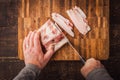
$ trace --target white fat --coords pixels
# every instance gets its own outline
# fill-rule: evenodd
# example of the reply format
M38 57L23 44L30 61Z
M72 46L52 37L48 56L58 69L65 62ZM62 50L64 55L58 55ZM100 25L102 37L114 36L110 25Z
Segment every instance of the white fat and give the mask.
M59 49L64 45L67 43L67 39L65 38L62 39L62 40L55 44L54 52L55 52Z
M74 9L78 9L77 10L83 18L87 18L86 17L85 13L78 7L76 5Z
M87 16L83 13L81 9L75 6L75 8L68 10L67 9L67 13L70 18L74 24L75 26L81 34L85 35L90 29L90 28L86 22L84 20L86 17ZM81 16L81 14L82 14L82 15Z
M72 26L67 24L73 24L71 23L70 22L70 21L62 16L56 13L52 13L52 19L64 30L71 36L74 37L74 34L72 30ZM56 15L57 15L57 16L56 17Z

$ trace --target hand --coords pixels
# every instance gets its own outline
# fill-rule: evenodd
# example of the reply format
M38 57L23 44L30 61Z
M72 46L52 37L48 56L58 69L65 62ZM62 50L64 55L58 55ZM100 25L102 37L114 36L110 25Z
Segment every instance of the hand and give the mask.
M95 58L91 58L87 60L85 64L82 68L81 71L82 75L86 78L89 73L95 69L98 68L104 67L100 62L100 61L93 59Z
M32 32L33 31L29 32L28 36L26 37L25 38L23 42L23 48L24 56L25 64L32 64L36 65L41 69L43 69L50 59L53 54L54 50L53 51L54 47L53 45L50 45L46 53L44 54L41 47L40 40L41 40L40 37L40 33L36 31Z

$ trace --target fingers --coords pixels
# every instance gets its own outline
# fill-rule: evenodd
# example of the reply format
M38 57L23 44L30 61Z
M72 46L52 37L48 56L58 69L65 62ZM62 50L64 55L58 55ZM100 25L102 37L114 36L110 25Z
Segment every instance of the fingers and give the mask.
M41 50L40 39L40 33L38 32L36 32L34 36L34 42L33 40L34 44L34 47L38 49L39 47Z
M35 31L31 33L29 44L30 44L29 47L33 47L34 46L33 42L34 40L34 36L36 31Z
M84 77L86 77L89 73L95 69L100 68L104 67L103 66L100 62L100 61L93 59L95 58L91 58L87 60L85 64L81 69L81 72Z
M93 62L97 61L93 58L91 58L87 60L86 63L89 62Z
M25 46L28 47L29 46L30 38L30 37L32 33L32 32L31 30L26 38L25 42Z
M23 53L26 49L26 44L25 46L26 42L26 38L25 36L23 43Z
M26 46L29 45L29 39L32 32L33 31L30 31L27 37L24 38L23 43L23 51L27 50L26 49Z
M47 63L50 59L52 56L54 52L54 44L51 44L49 47L47 52L45 53L44 58L45 62Z
M35 32L30 31L28 35L24 40L23 45L24 50L25 50L27 45L30 47L34 47L33 46L36 48L40 48L41 50L40 41L40 33L37 31L33 31Z
M27 37L26 36L23 42L23 50L25 51L27 47L32 47L33 45L33 41L35 33L35 30L34 32L30 31Z

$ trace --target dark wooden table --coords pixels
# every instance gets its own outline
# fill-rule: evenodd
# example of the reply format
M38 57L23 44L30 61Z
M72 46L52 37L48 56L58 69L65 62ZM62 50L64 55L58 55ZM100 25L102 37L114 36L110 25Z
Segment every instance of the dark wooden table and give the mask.
M17 56L18 54L18 50L17 48L18 44L17 39L18 31L18 24L17 20L18 14L18 6L19 0L0 0L0 80L10 80L15 77L18 73L24 66L24 65L23 61L20 61ZM115 80L120 80L120 1L118 0L110 0L110 31L109 29L110 35L110 58L107 60L101 62L103 63L110 74L114 79ZM41 73L41 74L39 77L40 80L84 80L84 79L80 73L80 71L81 65L79 61L50 61L48 64Z

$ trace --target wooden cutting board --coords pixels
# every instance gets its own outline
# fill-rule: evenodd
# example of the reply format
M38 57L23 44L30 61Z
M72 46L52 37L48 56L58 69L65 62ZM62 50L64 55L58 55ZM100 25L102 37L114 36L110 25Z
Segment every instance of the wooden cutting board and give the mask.
M73 38L68 35L67 36L75 48L79 51L80 55L84 57L84 58L88 58L93 57L97 59L104 60L108 59L109 55L109 0L20 0L19 4L18 15L18 55L20 59L23 59L23 56L22 45L24 37L28 34L29 31L37 29L42 25L50 18L51 18L51 13L53 12L57 12L69 19L71 19L67 16L66 11L67 10L75 6L75 5L79 7L84 11L87 16L88 24L90 25L91 29L91 31L87 34L85 36L81 35L75 27L74 26L75 37ZM52 59L57 60L77 60L80 58L68 44L67 44L55 53Z

